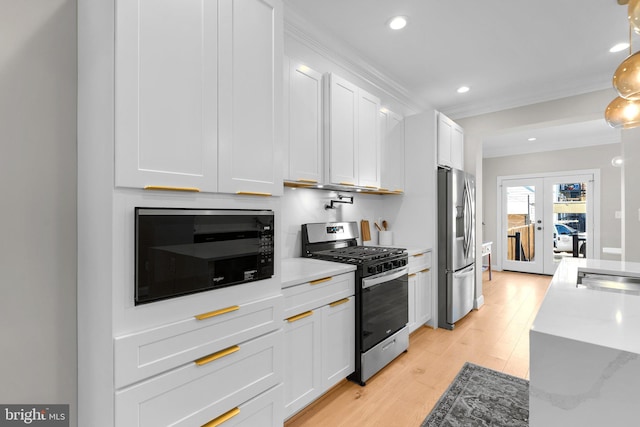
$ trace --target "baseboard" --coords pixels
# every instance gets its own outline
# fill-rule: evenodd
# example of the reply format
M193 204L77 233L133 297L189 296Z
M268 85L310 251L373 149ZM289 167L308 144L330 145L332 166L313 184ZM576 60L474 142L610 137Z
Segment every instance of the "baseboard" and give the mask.
M474 309L478 310L480 308L484 305L484 297L485 296L481 295L479 297L475 299L474 304Z

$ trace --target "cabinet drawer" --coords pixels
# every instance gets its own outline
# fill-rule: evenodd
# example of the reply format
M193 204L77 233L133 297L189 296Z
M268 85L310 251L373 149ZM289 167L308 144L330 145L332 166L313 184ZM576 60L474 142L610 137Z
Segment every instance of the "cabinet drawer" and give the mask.
M185 427L204 424L249 400L282 381L282 370L283 344L281 331L276 331L264 336L239 344L236 351L200 366L194 362L117 392L115 398L117 426L155 427L168 425Z
M427 251L408 256L408 266L410 274L418 272L427 268L431 268L432 264L432 255L431 251Z
M330 277L290 287L283 289L284 301L284 318L299 314L306 311L317 308L332 302L349 296L354 294L354 285L355 281L353 272Z
M283 392L283 384L274 387L254 398L225 413L226 414L236 414L223 423L219 424L220 427L282 427L283 416L282 412L283 404L282 396Z
M215 308L210 317L198 320L195 316L184 320L144 331L115 338L115 381L116 389L185 364L198 358L279 328L282 319L283 301L280 295L228 308L229 312L223 307Z

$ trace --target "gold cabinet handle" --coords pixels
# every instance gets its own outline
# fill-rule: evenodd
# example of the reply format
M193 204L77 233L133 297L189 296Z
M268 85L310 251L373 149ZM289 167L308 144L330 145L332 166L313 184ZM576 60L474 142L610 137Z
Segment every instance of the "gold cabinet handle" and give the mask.
M315 285L332 280L332 277L326 277L317 280L311 281L308 283L311 285Z
M365 185L365 188L379 190L383 190L375 186L371 186L367 185L366 187Z
M417 273L412 273L407 276L409 277L413 277L417 275Z
M386 188L379 188L380 191L384 192L388 192L390 190Z
M314 184L318 183L318 181L313 179L298 179L295 181L299 182L310 183Z
M419 257L424 256L424 253L418 253L420 254L411 255L414 257Z
M405 191L401 189L396 189L392 191L395 193L402 193Z
M225 413L203 425L200 427L216 427L227 421L240 413L240 409L236 407L236 408L233 409Z
M291 323L302 319L310 316L313 314L313 310L309 310L309 311L290 317L286 319L289 323Z
M193 192L198 192L202 191L198 188L194 187L183 187L161 186L155 186L149 185L151 186L146 186L145 185L144 190L151 190L172 191Z
M240 350L240 348L238 345L234 345L234 346L224 349L210 355L203 357L199 359L195 360L196 365L201 366L210 363L223 357L227 356L236 352Z
M430 270L430 268L427 268L420 271L422 273L429 272Z
M355 183L347 182L341 182L338 184L342 185L347 186L355 186Z
M193 316L198 320L202 320L217 316L231 312L239 310L241 308L237 305L233 305L235 306L232 306L217 310L205 313L200 314Z
M349 302L349 298L345 298L337 301L335 301L329 304L330 307L335 307L346 303Z
M263 192L253 192L239 191L235 193L238 195L245 195L256 196L267 197L271 197L272 195L271 193Z

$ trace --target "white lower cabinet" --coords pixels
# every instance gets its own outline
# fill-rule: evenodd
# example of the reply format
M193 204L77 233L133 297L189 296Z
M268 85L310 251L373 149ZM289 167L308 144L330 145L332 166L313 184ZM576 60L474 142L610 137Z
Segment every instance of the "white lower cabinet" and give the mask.
M283 325L285 354L284 375L284 418L289 418L319 397L330 388L353 372L355 368L355 318L354 277L352 272L314 282L308 282L284 289L286 318ZM299 302L303 296L313 296L306 305ZM296 314L290 315L292 305L297 307Z
M280 331L276 331L201 358L178 368L116 392L116 425L123 426L155 427L164 425L181 426L203 425L235 408L281 382L283 349Z
M354 297L352 296L332 303L322 308L322 373L323 389L327 390L352 373L355 368L355 304Z
M409 256L408 301L409 299L409 319L408 324L410 332L413 332L433 318L433 291L431 267L431 251L425 251Z
M322 353L321 349L322 341L321 327L322 323L322 314L319 310L309 311L288 319L284 323L285 360L284 381L285 417L292 415L316 399L321 393L322 388L321 365L321 359Z

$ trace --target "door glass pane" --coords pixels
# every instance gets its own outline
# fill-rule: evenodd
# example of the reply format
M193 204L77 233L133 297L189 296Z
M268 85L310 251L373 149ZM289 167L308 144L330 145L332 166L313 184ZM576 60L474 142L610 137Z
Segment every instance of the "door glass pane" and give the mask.
M531 185L529 186L515 186L506 188L507 202L506 215L507 213L507 234L506 238L507 256L507 260L526 262L531 262L535 261L535 223L536 219L535 202L535 186Z
M554 225L553 238L554 264L558 263L565 257L586 257L587 237L585 232L586 228L586 201L587 187L585 182L558 183L553 185L553 221Z

